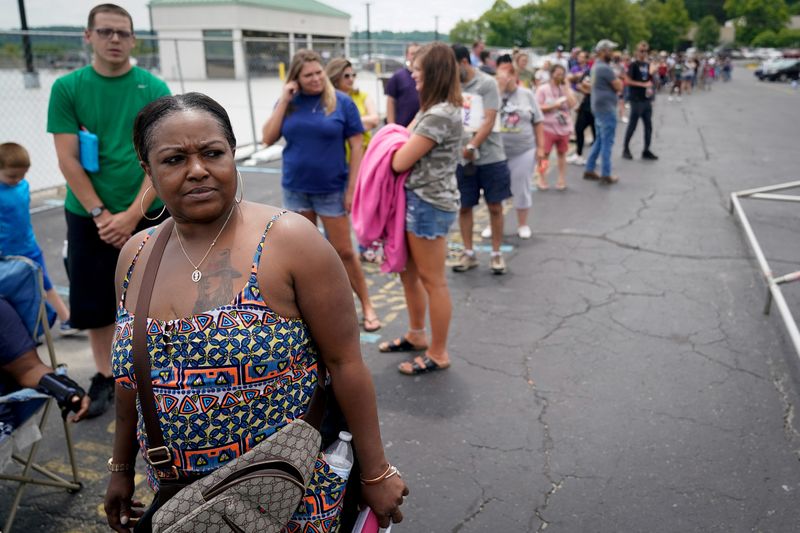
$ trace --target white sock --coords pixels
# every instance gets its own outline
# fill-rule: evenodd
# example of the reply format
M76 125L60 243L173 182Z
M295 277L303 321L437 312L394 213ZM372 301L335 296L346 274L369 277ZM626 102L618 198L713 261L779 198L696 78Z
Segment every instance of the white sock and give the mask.
M470 249L464 249L465 256L466 255L470 257L474 257L475 255L475 254L474 250Z
M491 257L497 257L502 255L502 252L500 251L492 251L491 253Z

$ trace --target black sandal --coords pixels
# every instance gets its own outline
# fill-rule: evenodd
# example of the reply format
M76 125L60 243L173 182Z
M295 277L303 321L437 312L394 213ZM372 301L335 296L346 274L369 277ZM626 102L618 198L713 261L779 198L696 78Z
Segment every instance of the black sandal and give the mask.
M427 349L427 346L416 346L403 336L403 337L398 338L391 342L386 342L379 345L379 351L383 353L392 353L416 351L422 351Z
M407 361L398 366L398 371L403 374L408 375L416 375L428 373L449 368L450 364L449 362L445 364L439 364L432 360L428 356L420 357L419 356L410 361ZM403 365L410 362L411 366L410 370L404 369Z

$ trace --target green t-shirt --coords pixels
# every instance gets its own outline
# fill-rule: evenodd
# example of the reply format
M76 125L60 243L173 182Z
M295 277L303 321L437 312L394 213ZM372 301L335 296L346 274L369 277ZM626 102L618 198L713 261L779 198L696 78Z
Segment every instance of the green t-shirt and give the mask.
M139 164L132 140L133 124L137 114L147 103L171 93L166 84L145 70L135 67L122 76L109 78L100 75L89 65L57 79L52 88L49 102L47 132L55 134L68 133L77 134L82 126L99 137L99 172L87 173L95 190L106 208L113 213L124 211L133 203L140 189L144 174ZM67 210L78 215L89 216L68 185L65 206ZM157 198L150 209L159 209L163 204Z

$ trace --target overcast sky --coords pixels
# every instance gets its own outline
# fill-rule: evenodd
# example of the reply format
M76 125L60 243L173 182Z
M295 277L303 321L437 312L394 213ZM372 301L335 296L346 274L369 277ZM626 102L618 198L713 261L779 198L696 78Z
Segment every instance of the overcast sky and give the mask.
M371 30L407 31L414 30L435 30L435 15L439 15L439 31L446 34L459 19L476 18L493 4L493 0L439 0L435 2L428 0L371 0ZM84 25L88 11L103 0L25 0L27 20L29 27L57 25ZM351 14L351 29L366 30L366 9L364 0L324 0L324 3ZM132 16L136 28L149 28L149 22L147 6L148 0L118 0L119 4L128 9ZM0 0L0 29L19 28L20 22L18 13L17 0ZM527 0L510 0L510 4L514 6L522 5ZM431 7L434 5L447 7Z

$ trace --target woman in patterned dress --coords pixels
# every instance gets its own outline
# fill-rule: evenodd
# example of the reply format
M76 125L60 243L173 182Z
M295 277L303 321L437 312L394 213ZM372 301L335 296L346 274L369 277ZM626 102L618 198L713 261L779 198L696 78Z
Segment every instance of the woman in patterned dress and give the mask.
M205 474L247 450L305 412L317 380L317 362L320 356L326 365L334 392L350 429L363 480L379 478L388 468L379 430L375 394L370 374L360 355L359 328L347 275L334 249L305 217L269 206L242 201L234 158L235 140L226 111L206 95L191 93L158 99L141 110L134 127L134 143L142 165L175 222L158 270L147 320L147 337L157 415L175 467L181 476ZM136 400L136 377L133 371L131 330L142 274L162 225L132 237L121 252L117 270L119 305L111 360L116 381L116 430L105 504L109 525L117 531L127 531L141 514L141 503L133 501L135 449L148 446ZM398 475L362 487L362 501L373 509L383 526L403 520L399 507L408 489ZM159 483L148 467L150 486L157 492Z

